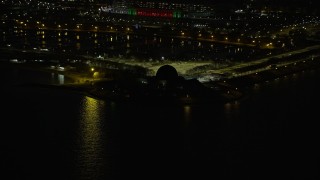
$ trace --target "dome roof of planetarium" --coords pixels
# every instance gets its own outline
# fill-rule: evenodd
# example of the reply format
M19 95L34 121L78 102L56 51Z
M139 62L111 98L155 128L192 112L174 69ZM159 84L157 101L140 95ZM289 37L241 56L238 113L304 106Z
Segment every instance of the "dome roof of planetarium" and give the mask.
M170 79L174 79L178 78L178 73L177 71L173 66L169 65L164 65L162 66L158 69L156 73L156 77L159 79L170 80Z

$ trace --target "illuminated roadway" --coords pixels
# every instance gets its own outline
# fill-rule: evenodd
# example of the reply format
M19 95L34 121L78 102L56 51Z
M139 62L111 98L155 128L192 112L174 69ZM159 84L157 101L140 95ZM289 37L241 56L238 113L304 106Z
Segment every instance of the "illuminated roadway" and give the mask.
M257 60L255 60L251 62L243 63L236 65L228 67L218 69L214 70L210 70L203 74L204 75L217 74L222 74L226 75L226 78L231 78L233 77L245 75L252 74L266 70L269 67L265 67L240 73L235 71L238 69L251 66L260 64L266 62L272 58L279 58L279 59L291 56L297 54L310 51L310 50L319 49L319 53L320 51L320 45L314 45L316 46L312 46L297 50L288 52L281 54L264 58ZM315 58L320 56L319 54L315 55L312 55L312 57L300 59L293 61L285 61L276 63L277 67L286 66L286 65L298 62L309 60L314 60Z

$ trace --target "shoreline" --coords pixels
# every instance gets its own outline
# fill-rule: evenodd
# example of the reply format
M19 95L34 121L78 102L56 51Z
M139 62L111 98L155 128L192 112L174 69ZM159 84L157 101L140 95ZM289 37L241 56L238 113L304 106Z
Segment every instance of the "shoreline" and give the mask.
M255 86L261 84L270 82L281 78L285 78L288 76L293 76L299 73L302 73L306 71L320 70L320 61L318 60L320 59L308 62L293 63L285 67L279 68L270 69L257 73L245 75L217 81L205 83L207 87L214 86L218 86L225 89L224 90L226 92L225 96L231 96L230 99L234 98L234 102L240 101L246 99L246 97L250 96L251 91L250 89ZM243 95L237 98L233 97L233 94L239 92L239 91L243 93Z
M221 96L227 100L224 102L234 102L243 99L247 96L246 88L250 86L267 82L290 75L308 70L316 69L320 69L320 58L318 57L301 61L288 62L284 65L280 65L272 68L265 68L260 71L255 73L251 73L247 74L243 73L243 75L234 77L226 78L220 80L201 83L205 86L209 88L218 88ZM14 67L26 69L33 71L40 71L50 73L55 73L62 74L69 78L73 80L74 83L59 85L55 84L39 85L37 86L62 89L66 89L70 90L75 91L84 95L103 100L106 99L117 101L120 98L116 98L106 95L102 93L92 91L95 87L92 85L96 82L101 81L107 81L115 79L100 78L96 78L96 79L85 76L85 73L76 73L68 70L66 71L59 71L55 69L50 69L49 66L45 66L45 64L38 64L12 63L8 61L0 61L1 64L5 64L5 66L1 66L1 68L10 67ZM189 104L186 100L184 104Z
M22 63L13 63L4 61L0 61L0 64L3 66L0 68L6 68L6 67L22 69L30 71L42 72L47 73L54 73L63 75L73 81L73 84L81 84L88 83L104 79L106 78L96 78L90 77L84 73L80 73L75 71L69 70L65 70L63 71L51 68L50 67L48 64L38 64L32 63L34 64Z

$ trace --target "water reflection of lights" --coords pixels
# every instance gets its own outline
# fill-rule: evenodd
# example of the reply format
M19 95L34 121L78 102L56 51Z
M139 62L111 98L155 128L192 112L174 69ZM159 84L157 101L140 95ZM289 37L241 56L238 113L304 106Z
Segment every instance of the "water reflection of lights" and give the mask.
M232 102L226 103L224 107L225 107L225 111L226 110L236 109L239 108L240 104L238 101L236 101Z
M62 74L51 73L51 82L54 84L59 83L57 84L63 85L61 84L65 84L65 76ZM56 68L54 66L51 68Z
M241 104L237 101L233 102L227 103L224 105L224 111L227 118L231 118L235 115L239 113L240 105Z
M59 73L58 78L59 84L64 84L64 79L65 81L64 76L65 75L60 74Z
M185 105L187 106L184 106L184 110L185 122L186 127L191 121L191 107L189 105Z
M79 128L79 147L78 160L77 164L81 166L79 174L85 179L92 176L91 172L102 173L103 164L106 162L103 155L103 135L102 128L103 126L101 120L102 114L105 110L105 106L104 102L88 97L84 97L82 105ZM95 166L91 165L95 163Z

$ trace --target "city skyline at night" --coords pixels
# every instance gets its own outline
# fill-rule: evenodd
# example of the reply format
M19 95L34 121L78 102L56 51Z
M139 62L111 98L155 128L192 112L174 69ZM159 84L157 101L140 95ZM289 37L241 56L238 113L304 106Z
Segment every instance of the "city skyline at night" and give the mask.
M83 180L180 179L191 180L214 179L238 179L253 180L276 179L319 179L320 150L317 144L320 136L318 119L319 115L320 87L320 12L316 0L115 0L1 0L0 5L0 80L1 106L0 110L1 128L1 170L0 179L66 180Z

